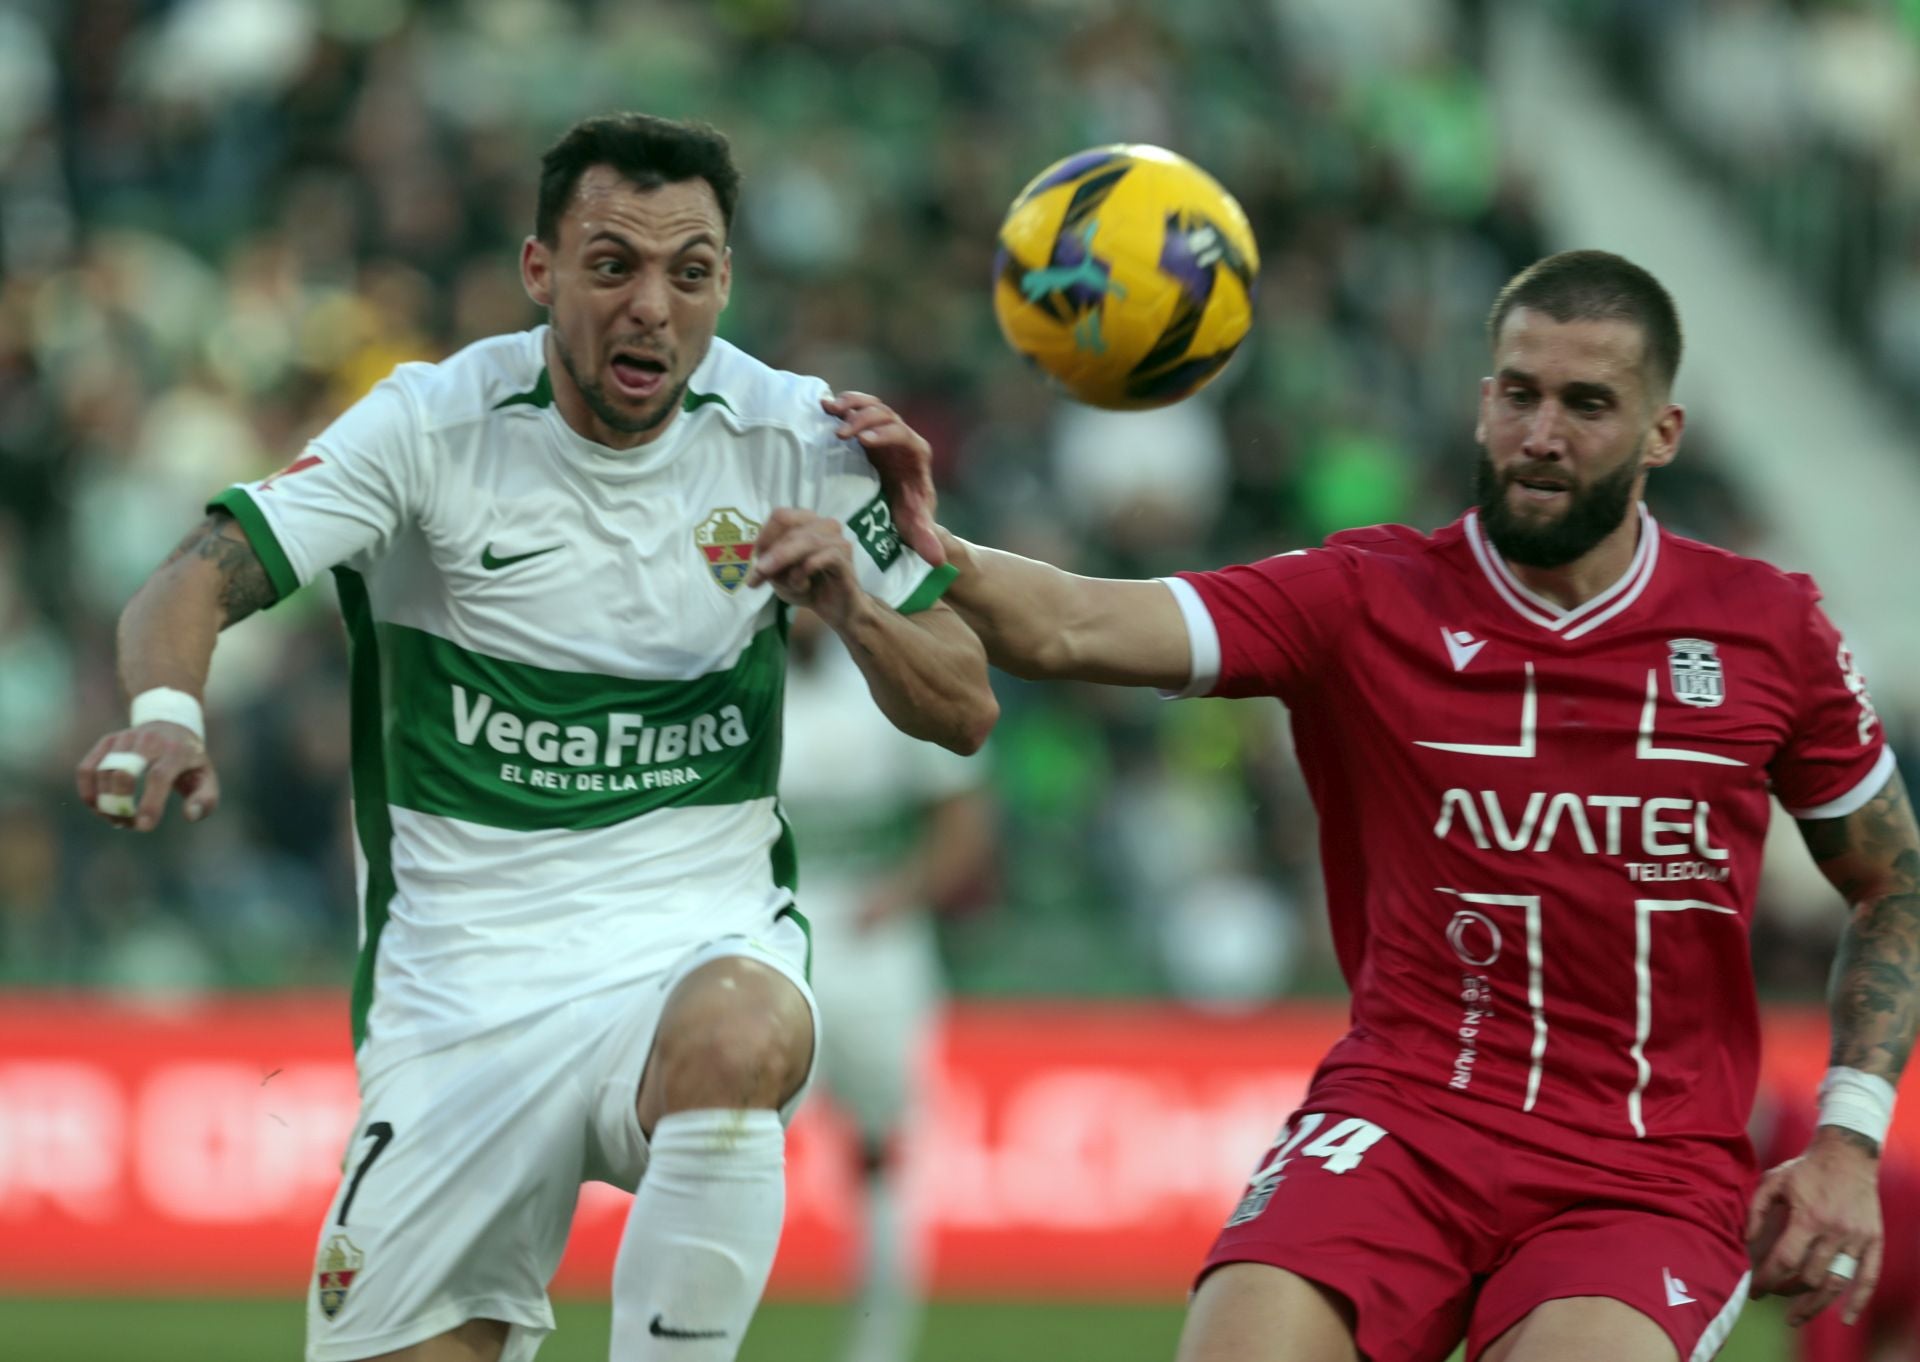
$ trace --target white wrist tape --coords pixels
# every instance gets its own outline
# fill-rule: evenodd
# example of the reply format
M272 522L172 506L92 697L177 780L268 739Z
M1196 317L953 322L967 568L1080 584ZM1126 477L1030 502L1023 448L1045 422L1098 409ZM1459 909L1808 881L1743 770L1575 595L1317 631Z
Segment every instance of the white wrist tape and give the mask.
M145 691L133 698L130 708L130 726L137 727L147 722L162 721L173 723L188 729L204 742L205 730L203 711L200 702L191 694L169 687L157 687Z
M1893 1117L1896 1095L1894 1086L1885 1079L1853 1068L1837 1066L1829 1069L1819 1088L1818 1124L1837 1126L1858 1132L1883 1145Z

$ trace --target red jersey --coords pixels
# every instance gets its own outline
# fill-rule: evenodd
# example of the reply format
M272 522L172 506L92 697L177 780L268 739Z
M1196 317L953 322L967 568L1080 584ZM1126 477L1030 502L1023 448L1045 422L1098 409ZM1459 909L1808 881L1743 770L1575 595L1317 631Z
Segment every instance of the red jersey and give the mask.
M1741 1151L1757 1078L1759 1029L1747 938L1772 793L1797 817L1841 817L1876 794L1894 768L1865 688L1810 579L1664 532L1643 509L1640 542L1630 568L1612 588L1569 611L1528 591L1490 545L1473 514L1429 537L1403 527L1370 527L1258 563L1168 579L1187 619L1195 663L1188 695L1276 696L1288 706L1300 761L1320 819L1320 841L1334 943L1352 994L1351 1029L1324 1061L1319 1079L1377 1077L1484 1120L1540 1119L1596 1136L1704 1138Z

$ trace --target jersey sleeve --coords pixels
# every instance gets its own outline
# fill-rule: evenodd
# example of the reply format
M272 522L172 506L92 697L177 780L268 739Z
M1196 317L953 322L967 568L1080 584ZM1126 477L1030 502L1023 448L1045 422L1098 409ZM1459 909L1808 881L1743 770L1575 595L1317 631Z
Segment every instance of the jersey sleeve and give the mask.
M1328 652L1338 621L1358 604L1350 552L1335 547L1293 551L1253 563L1162 579L1174 593L1187 624L1193 664L1191 678L1180 696L1278 696L1284 700L1312 683Z
M1783 807L1797 819L1841 818L1866 804L1893 774L1895 764L1863 678L1840 634L1817 603L1820 595L1809 579L1801 578L1807 593L1797 639L1799 705L1791 734L1769 767L1773 788Z
M208 502L208 509L224 509L238 520L267 572L279 600L325 571L359 555L378 555L421 504L418 426L412 403L397 379L386 379L334 421L291 464L263 480L231 486Z
M952 563L935 568L906 546L895 526L876 471L857 445L831 438L822 455L822 477L813 510L840 521L854 546L853 559L861 587L905 615L928 609L939 600L958 573Z

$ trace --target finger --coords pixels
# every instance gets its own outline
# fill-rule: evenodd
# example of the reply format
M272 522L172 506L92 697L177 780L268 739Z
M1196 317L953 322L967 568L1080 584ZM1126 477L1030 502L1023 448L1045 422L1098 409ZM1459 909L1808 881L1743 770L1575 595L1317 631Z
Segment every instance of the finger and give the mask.
M114 747L101 756L96 766L92 809L119 828L132 826L141 780L150 764L149 758L136 749L128 734L117 734Z
M1819 1289L1794 1297L1788 1311L1787 1320L1791 1327L1801 1327L1813 1319L1840 1297L1848 1284L1840 1279L1830 1277Z
M1793 1276L1795 1282L1810 1292L1818 1293L1827 1287L1832 1279L1830 1268L1835 1257L1841 1250L1842 1241L1836 1237L1816 1236L1810 1243Z
M97 741L77 766L75 774L76 791L83 804L90 809L94 808L98 789L97 767L100 760L113 745L119 734L113 733L104 736Z
M175 789L182 801L185 817L191 822L197 822L209 815L218 807L220 800L220 784L210 761L204 761L200 765L184 770L175 783Z
M747 579L748 586L756 586L763 580L780 577L795 563L802 560L817 547L819 540L815 535L797 532L783 536L764 550L756 548Z
M875 450L895 447L917 449L924 445L922 437L903 421L887 413L885 417L877 418L868 424L856 428L854 437L866 449Z
M1868 1242L1860 1254L1861 1267L1843 1308L1843 1321L1851 1327L1858 1322L1877 1286L1881 1270L1883 1253L1883 1240L1878 1237Z
M898 427L911 433L911 428L891 409L881 404L852 412L837 430L842 438L859 438L864 442L871 443L871 432L884 427Z
M1807 1250L1813 1238L1811 1231L1800 1221L1799 1213L1794 1212L1761 1264L1755 1268L1754 1280L1764 1293L1776 1292L1792 1283L1805 1259Z
M1750 1251L1756 1246L1764 1229L1767 1216L1780 1194L1781 1175L1777 1169L1766 1173L1751 1197L1745 1235Z
M170 746L161 751L148 770L134 818L134 825L138 831L150 831L162 821L167 803L176 783L184 772L200 765L204 758L203 752Z

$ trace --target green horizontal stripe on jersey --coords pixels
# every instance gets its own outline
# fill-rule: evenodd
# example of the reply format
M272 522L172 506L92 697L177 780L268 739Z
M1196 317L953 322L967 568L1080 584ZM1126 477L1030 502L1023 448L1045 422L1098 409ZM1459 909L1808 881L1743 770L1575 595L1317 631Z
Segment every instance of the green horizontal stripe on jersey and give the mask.
M276 593L276 603L299 589L298 577L265 516L246 489L239 487L230 487L211 499L206 506L207 511L223 510L232 515L240 525L256 555L260 560Z
M940 599L958 575L958 568L950 563L933 568L899 609L900 614L912 614L928 609Z
M732 667L689 680L638 680L551 669L483 655L421 630L384 622L378 626L389 801L399 807L515 831L607 827L664 807L732 804L773 796L777 782L785 656L783 630L762 629Z

